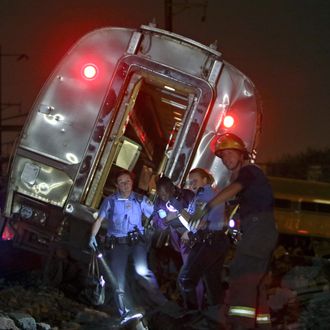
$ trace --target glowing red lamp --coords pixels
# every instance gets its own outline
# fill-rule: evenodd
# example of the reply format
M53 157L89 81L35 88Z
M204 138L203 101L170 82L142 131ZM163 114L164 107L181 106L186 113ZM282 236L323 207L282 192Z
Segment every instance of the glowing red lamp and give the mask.
M82 72L82 74L85 79L90 80L94 79L96 76L98 71L96 65L92 64L87 64L83 67Z
M227 128L231 128L234 124L234 122L235 122L233 117L229 115L225 116L225 117L223 121L223 125Z

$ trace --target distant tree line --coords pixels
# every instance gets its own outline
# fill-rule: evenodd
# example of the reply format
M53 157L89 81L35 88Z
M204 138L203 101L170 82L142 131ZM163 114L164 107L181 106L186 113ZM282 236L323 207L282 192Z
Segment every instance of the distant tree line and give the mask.
M307 151L294 155L285 155L278 160L271 162L267 164L267 174L271 176L275 176L299 179L308 180L312 180L326 182L330 182L330 148L322 150L307 149Z

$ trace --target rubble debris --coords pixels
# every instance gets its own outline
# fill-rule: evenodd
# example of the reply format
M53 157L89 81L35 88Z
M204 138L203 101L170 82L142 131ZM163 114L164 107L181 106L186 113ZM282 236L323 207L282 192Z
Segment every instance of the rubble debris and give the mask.
M68 295L66 291L46 285L41 274L37 272L25 272L7 277L0 278L0 329L27 330L108 330L119 328L119 318L116 313L111 296L109 295L105 305L94 307L79 299L78 295ZM299 256L292 256L282 249L275 257L273 262L269 280L269 301L274 329L306 330L311 329L326 330L330 321L330 316L327 309L330 304L330 264L329 260L322 258ZM164 305L157 307L142 303L136 305L145 307L143 325L136 326L128 325L121 329L145 329L144 326L151 330L175 330L180 329L189 330L196 329L201 330L222 329L224 325L224 311L217 306L201 311L185 311L182 306L172 284L175 283L175 277L160 281L162 290L170 300ZM129 283L137 282L132 279Z
M0 284L0 320L1 324L0 329L21 329L25 330L52 329L64 330L75 329L81 329L81 323L91 322L95 322L102 320L106 317L110 318L111 315L94 310L88 306L74 300L70 299L64 295L64 293L55 288L47 287L42 284L41 277L35 274L30 273L19 279L13 281L1 279ZM13 327L13 321L16 328Z

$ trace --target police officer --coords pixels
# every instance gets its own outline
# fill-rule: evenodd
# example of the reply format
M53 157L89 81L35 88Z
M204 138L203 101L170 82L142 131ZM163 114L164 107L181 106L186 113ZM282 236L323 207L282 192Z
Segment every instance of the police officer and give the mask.
M125 292L126 279L125 274L129 259L132 259L136 273L139 275L140 284L146 289L149 294L149 298L153 300L155 304L162 304L166 302L166 298L159 291L156 279L152 271L148 268L147 255L147 249L144 237L144 229L142 225L142 214L148 217L152 214L154 207L150 200L146 197L133 192L133 178L131 173L126 170L120 170L116 176L117 193L105 198L100 208L97 218L92 227L91 235L89 243L90 247L95 250L97 247L97 242L95 238L100 228L103 221L107 221L106 254L106 259L116 281L115 286L115 299L118 310L124 321L130 316L129 302L128 296Z
M192 220L194 221L217 205L221 204L237 195L239 206L239 214L242 237L237 246L237 250L230 266L228 301L228 322L231 329L252 329L256 327L266 329L271 329L270 315L266 300L265 279L272 253L277 241L278 234L273 215L273 196L271 187L266 177L260 168L248 162L248 153L242 140L234 134L227 133L216 138L214 154L221 158L223 163L232 174L232 182L225 188L218 193L216 197L206 204L203 213L196 212Z
M185 242L191 244L191 249L179 273L178 282L183 297L186 305L190 309L197 309L198 305L195 288L199 280L203 278L207 292L207 296L209 305L216 305L223 302L224 295L224 291L221 286L221 282L223 267L223 263L229 247L229 241L224 230L225 219L224 204L220 204L212 209L202 220L198 227L198 231L186 231L181 238ZM189 179L192 189L195 193L195 197L189 207L188 212L194 213L199 204L210 201L216 194L216 190L211 186L215 179L207 171L201 168L196 168L189 172Z

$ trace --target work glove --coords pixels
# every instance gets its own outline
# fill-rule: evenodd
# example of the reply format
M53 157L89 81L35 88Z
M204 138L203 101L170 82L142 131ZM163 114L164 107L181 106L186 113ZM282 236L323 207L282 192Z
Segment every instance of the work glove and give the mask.
M89 246L92 250L96 251L96 250L98 246L96 239L94 235L91 235L90 238L89 242Z
M189 223L192 228L197 228L198 225L200 221L210 210L210 209L207 203L203 203L197 207L195 213L194 212L190 218L190 219Z

